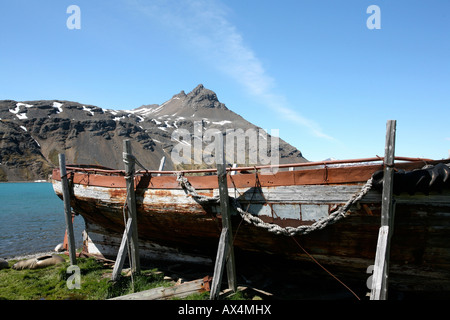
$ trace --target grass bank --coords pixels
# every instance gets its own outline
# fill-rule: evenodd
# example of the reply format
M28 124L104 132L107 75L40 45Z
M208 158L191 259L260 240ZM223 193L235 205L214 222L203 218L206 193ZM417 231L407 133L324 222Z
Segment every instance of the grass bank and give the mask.
M130 276L123 275L118 281L111 281L112 269L111 265L105 266L104 263L93 258L77 258L77 265L80 269L81 277L80 289L68 289L68 279L74 274L66 271L70 265L69 258L65 255L59 255L65 259L64 263L40 269L33 269L16 270L10 267L18 260L9 260L9 268L0 270L0 300L103 300L119 296L160 287L170 287L175 283L172 279L165 277L163 273L157 269L142 269L141 274L133 276L133 282ZM184 300L209 300L209 292L187 296ZM228 299L243 300L251 299L251 297L246 297L245 293L239 292Z
M164 279L164 275L156 269L146 270L142 270L141 275L135 275L132 282L130 277L125 276L114 282L111 281L112 270L111 267L105 267L103 263L92 258L77 258L77 265L80 269L81 275L81 284L80 289L68 289L67 281L73 273L67 273L67 269L70 265L67 255L60 255L65 258L66 262L53 266L41 269L35 269L15 270L10 267L17 261L13 260L9 261L10 268L0 270L0 300L102 300L139 291L146 290L162 286L170 286L174 284L170 281Z

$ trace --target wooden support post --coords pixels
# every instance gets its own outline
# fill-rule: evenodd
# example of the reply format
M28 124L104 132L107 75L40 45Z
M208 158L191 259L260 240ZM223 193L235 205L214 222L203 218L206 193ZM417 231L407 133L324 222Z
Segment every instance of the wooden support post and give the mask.
M165 161L166 157L164 155L161 159L160 164L158 171L163 171L165 163ZM157 176L161 176L160 172L158 175L157 173Z
M76 265L76 258L75 243L73 226L72 222L72 218L70 200L70 194L67 177L65 158L65 154L59 154L60 171L63 196L65 216L66 228L70 261L71 265Z
M132 263L131 269L132 273L140 273L140 266L139 247L138 238L137 215L135 193L135 184L134 180L135 166L135 161L132 152L131 145L131 141L127 139L128 140L124 140L123 147L124 148L123 155L123 159L125 166L125 174L127 193L127 204L129 215L132 219L131 226L132 235L130 248L131 252L129 253L131 257Z
M113 270L112 276L112 280L115 281L117 280L121 273L126 255L127 255L128 244L130 241L132 233L131 225L132 221L132 218L128 218L128 219L122 239L118 254L116 260Z
M63 249L69 251L68 239L68 235L67 228L66 229L65 234L63 242ZM75 216L72 212L72 216L71 220L73 226Z
M223 227L220 237L218 249L216 259L213 278L211 286L210 299L213 300L217 300L219 296L220 292L221 282L222 284L223 273L226 262L225 252L229 251L229 245L228 229L224 228Z
M219 296L224 267L226 262L228 284L228 288L235 292L237 288L236 279L236 275L232 234L231 219L231 215L229 203L226 167L224 151L223 137L221 133L215 136L215 143L216 161L218 177L220 201L222 220L222 230L219 243L216 259L210 297L211 300L216 300Z
M379 232L373 277L370 299L373 300L386 300L387 298L389 261L390 247L390 242L393 231L394 221L395 203L393 199L394 158L395 154L395 144L396 124L396 120L388 120L387 126L385 150L383 183L381 217L381 226Z

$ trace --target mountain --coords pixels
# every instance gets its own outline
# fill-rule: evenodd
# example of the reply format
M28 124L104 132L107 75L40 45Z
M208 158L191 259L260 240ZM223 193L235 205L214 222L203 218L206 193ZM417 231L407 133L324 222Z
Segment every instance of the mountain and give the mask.
M47 179L53 168L58 166L58 153L65 153L67 164L95 164L117 169L123 169L122 151L124 139L131 139L133 153L144 167L150 170L158 169L161 158L166 157L165 170L183 169L207 166L203 164L195 165L193 161L183 164L173 161L173 147L188 146L194 156L193 147L205 147L208 143L202 140L201 144L195 143L195 139L201 139L210 130L217 129L224 133L228 130L234 132L239 128L246 132L264 132L229 109L219 101L216 94L200 84L188 94L182 91L160 105L156 104L144 105L133 110L118 110L104 109L96 106L61 100L16 101L10 100L0 100L0 181L23 181ZM280 139L279 144L280 163L306 162L300 151ZM184 141L174 138L178 132L191 133Z

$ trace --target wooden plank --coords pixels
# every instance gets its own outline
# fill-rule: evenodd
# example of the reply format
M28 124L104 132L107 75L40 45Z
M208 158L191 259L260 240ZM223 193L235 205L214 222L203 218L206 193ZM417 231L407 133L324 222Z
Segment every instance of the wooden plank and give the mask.
M132 219L131 225L132 233L130 249L131 250L130 254L132 261L132 268L131 266L132 273L140 273L140 263L139 250L138 239L137 216L135 190L134 176L135 170L135 162L132 154L131 141L127 139L123 143L123 158L125 166L125 174L127 193L127 205L129 214Z
M363 184L359 185L296 185L288 186L266 187L255 189L254 187L242 188L237 188L239 196L239 201L250 201L253 203L280 202L317 203L331 204L336 203L345 203L355 194L361 191ZM373 191L369 201L380 201L381 199L380 194ZM213 191L213 196L219 195L219 190L215 189ZM227 192L234 192L235 188L229 188Z
M392 208L393 188L394 166L395 142L395 138L396 124L395 120L390 120L387 124L387 130L385 152L385 164L383 180L382 203L382 211L381 224L382 226L389 225L393 219L392 220L391 214Z
M216 260L215 265L213 279L211 287L211 292L210 296L211 300L217 300L219 296L220 292L221 282L222 284L223 272L225 267L226 261L225 252L229 251L229 234L227 229L223 227L221 234L219 242L219 246L217 252Z
M229 248L224 251L226 263L228 284L229 289L236 291L237 286L236 282L236 278L235 261L234 255L231 219L231 210L229 202L229 197L228 193L226 164L225 159L223 138L221 134L222 139L216 139L216 153L218 150L219 156L219 161L217 164L218 180L219 186L220 200L220 204L222 216L222 227L227 229L228 235L228 239L227 239Z
M227 176L224 150L223 137L221 133L215 136L215 143L216 160L218 179L220 200L220 204L222 219L222 229L216 261L211 292L211 299L218 299L219 296L224 263L226 262L228 285L229 289L236 291L237 286L236 281L236 274L232 238L231 215L231 211L229 201L227 182Z
M385 260L387 244L388 240L389 228L388 226L382 226L379 230L376 255L374 268L372 280L371 295L370 300L380 300L381 294L381 290L383 286L384 278L383 274L383 270L385 267Z
M381 217L381 224L378 242L374 270L377 274L377 280L374 275L373 285L370 298L372 300L387 300L389 259L390 251L390 240L392 236L394 223L394 211L393 190L395 148L396 120L388 120L386 128L386 136L384 166L383 187L382 194Z
M70 193L68 184L66 168L65 159L65 154L59 154L59 158L61 177L61 181L63 197L66 227L67 237L68 241L69 253L70 261L71 265L76 265L76 255L74 233L72 219L70 200Z
M183 298L187 296L195 293L199 293L207 291L209 287L209 277L204 278L184 283L170 287L160 287L135 293L113 298L108 300L166 300L170 299L174 297Z
M226 186L226 174L224 169L223 173L219 174L219 189L221 189L222 193L220 197L220 205L222 216L222 228L225 228L228 235L227 241L228 243L229 249L224 251L227 269L228 287L233 290L236 290L236 273L234 261L234 256L233 241L231 223L231 210L230 205L228 201L228 190ZM222 167L225 169L225 166Z
M128 244L130 241L132 233L131 222L132 224L132 218L128 218L128 219L122 239L118 254L116 260L113 270L112 276L112 280L115 281L117 280L121 273L125 259L128 249Z

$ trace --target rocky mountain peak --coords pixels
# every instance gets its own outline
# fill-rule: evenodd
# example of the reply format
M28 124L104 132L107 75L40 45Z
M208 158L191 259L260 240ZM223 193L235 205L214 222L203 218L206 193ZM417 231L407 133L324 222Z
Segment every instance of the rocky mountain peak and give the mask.
M176 94L171 98L173 99L183 99L187 96L184 90L183 89L180 93Z
M200 84L190 92L186 97L186 105L193 107L197 110L199 108L215 108L219 109L228 110L226 106L218 100L216 93L211 90L207 89L201 84Z
M147 169L158 169L161 157L166 156L166 170L180 169L176 163L172 163L171 151L181 142L173 139L174 130L183 129L191 133L193 139L184 143L191 144L194 139L196 124L201 123L203 132L210 128L222 131L242 129L245 133L248 129L257 130L261 129L229 109L218 100L216 93L200 84L187 94L183 90L164 103L144 105L133 110L116 110L100 108L96 106L63 100L44 100L28 101L0 100L0 181L15 181L39 179L46 179L52 168L58 165L58 153L65 153L68 164L95 164L117 169L123 168L122 151L123 139L131 139L133 144L133 153ZM280 163L306 162L299 150L280 139ZM186 165L181 169L191 169L192 165Z
M200 84L198 85L188 94L193 95L197 95L201 94L202 91L206 90L210 91L211 90L205 89L205 88L203 84Z

